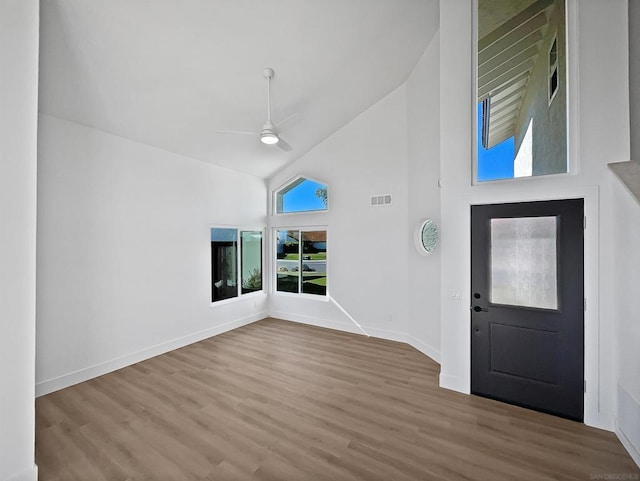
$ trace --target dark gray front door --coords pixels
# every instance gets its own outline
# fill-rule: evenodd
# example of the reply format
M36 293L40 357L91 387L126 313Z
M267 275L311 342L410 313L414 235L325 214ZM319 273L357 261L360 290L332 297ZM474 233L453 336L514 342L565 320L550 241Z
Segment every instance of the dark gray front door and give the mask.
M471 392L475 394L577 420L583 421L584 363L584 199L567 200L471 206L471 221L472 261Z

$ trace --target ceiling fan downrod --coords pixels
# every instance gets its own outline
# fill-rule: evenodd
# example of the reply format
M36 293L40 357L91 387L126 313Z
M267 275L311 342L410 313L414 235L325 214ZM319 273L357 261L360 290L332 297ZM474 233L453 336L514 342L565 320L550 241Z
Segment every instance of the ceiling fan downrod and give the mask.
M274 70L271 68L265 68L263 72L264 77L267 79L267 121L263 126L260 138L261 142L266 144L271 145L278 143L279 139L278 135L274 131L274 126L271 120L271 111L270 88L270 82L274 75Z

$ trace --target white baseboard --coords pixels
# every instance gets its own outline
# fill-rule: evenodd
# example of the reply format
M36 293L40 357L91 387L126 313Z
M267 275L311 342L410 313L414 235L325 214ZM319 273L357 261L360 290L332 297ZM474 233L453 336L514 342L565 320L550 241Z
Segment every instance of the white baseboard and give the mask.
M614 419L611 413L600 411L599 407L598 393L597 389L592 392L589 391L589 380L587 380L588 386L588 390L585 395L584 410L584 417L583 421L585 425L612 432L614 431Z
M617 436L636 464L640 467L640 402L628 393L628 391L618 384L617 394L618 402L617 416L614 423L614 431Z
M357 334L364 335L362 331L355 325L349 322L344 322L332 321L320 318L309 316L305 316L297 314L290 314L283 311L274 311L269 313L269 316L278 319L319 327L331 329Z
M372 337L404 343L408 344L440 365L440 352L425 343L414 337L405 333L393 330L373 327L362 325L363 329ZM289 321L352 333L363 335L363 333L355 324L348 322L341 322L308 316L304 316L297 314L292 314L282 311L275 311L269 314L272 317Z
M399 331L363 326L370 336L382 339L405 343L409 344L408 343L408 335Z
M275 311L270 313L270 317L325 328L363 335L363 331L358 328L354 323L348 322L341 322L296 314L292 314L282 311ZM407 343L407 334L398 331L372 327L363 325L362 328L369 336L382 339L400 342Z
M433 360L440 365L440 351L435 349L422 341L413 336L408 335L408 344L410 345Z
M620 428L618 423L616 419L614 430L614 432L620 441L636 464L640 467L640 452L631 442Z
M34 464L33 466L10 477L5 480L7 481L38 481L38 467Z
M37 397L74 385L159 355L223 333L263 319L268 316L265 311L250 316L232 321L160 344L123 356L40 382L35 385L35 393Z
M470 387L469 382L459 377L443 374L441 373L439 377L439 387L466 394L470 394Z

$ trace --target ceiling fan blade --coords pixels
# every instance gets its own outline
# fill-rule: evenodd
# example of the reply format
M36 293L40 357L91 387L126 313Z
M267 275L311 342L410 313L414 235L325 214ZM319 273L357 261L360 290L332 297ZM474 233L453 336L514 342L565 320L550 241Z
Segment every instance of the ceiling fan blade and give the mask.
M215 132L217 133L228 134L235 134L248 135L252 135L256 136L259 135L255 132L244 131L224 130L219 130Z
M293 150L292 146L285 141L280 137L279 136L279 140L276 145L286 152L289 152Z
M278 130L282 130L281 128L283 124L285 124L289 122L293 119L300 116L298 115L300 114L295 113L291 115L290 115L277 123L275 126Z

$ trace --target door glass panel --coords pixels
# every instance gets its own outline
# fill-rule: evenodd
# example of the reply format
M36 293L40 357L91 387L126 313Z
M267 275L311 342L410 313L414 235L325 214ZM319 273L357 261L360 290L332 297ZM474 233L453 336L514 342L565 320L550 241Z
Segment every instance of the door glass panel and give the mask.
M557 219L554 215L549 217L503 218L491 219L490 288L491 303L550 309L558 309L557 289L557 255L556 251Z

